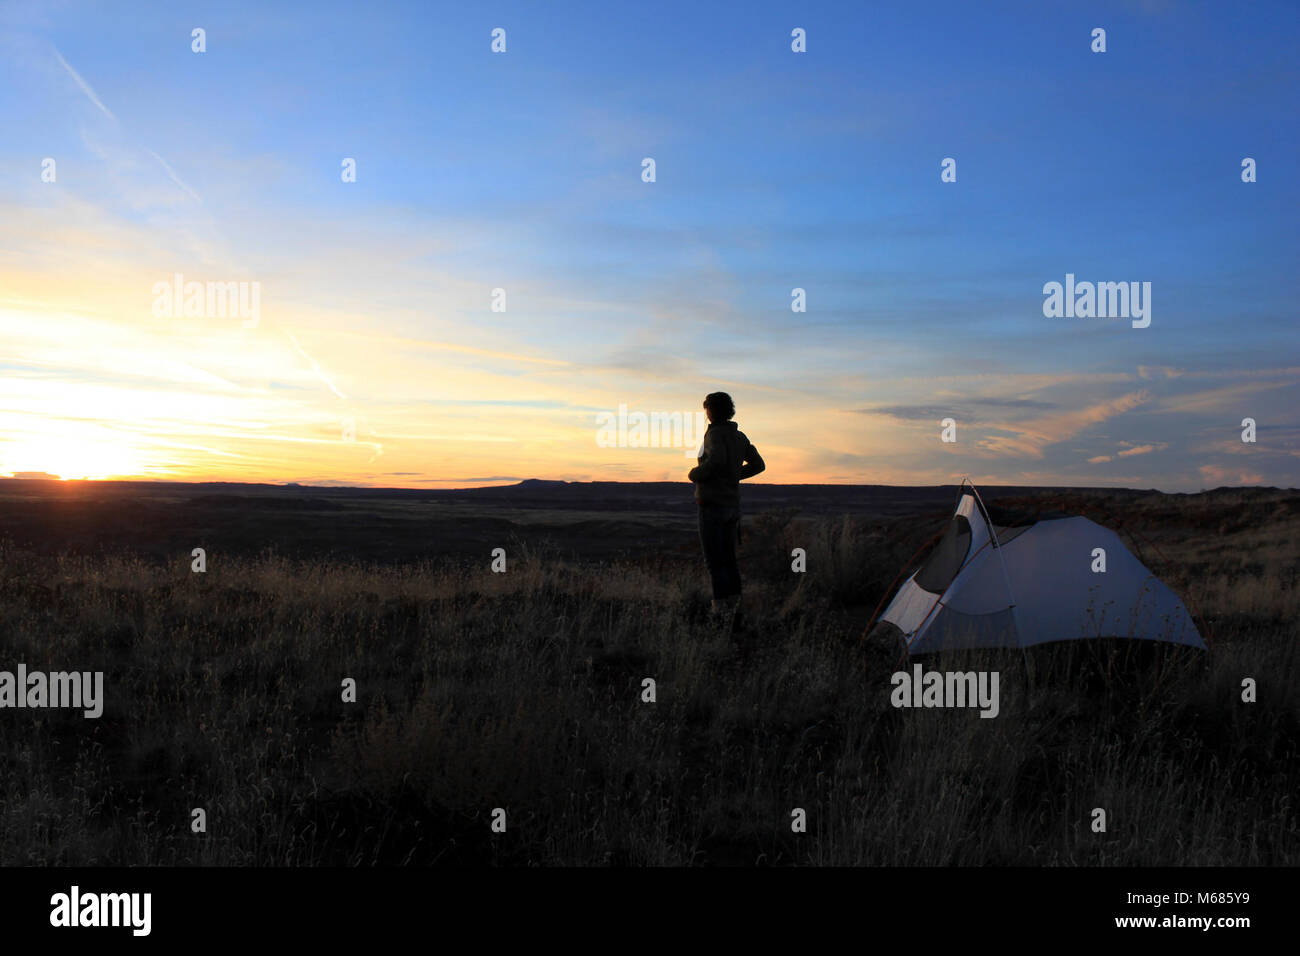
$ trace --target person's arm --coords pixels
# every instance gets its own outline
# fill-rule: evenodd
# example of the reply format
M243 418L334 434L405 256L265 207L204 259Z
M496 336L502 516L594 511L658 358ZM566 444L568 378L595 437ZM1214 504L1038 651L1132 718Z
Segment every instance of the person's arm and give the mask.
M688 480L695 483L709 481L716 477L719 470L719 464L717 460L717 444L707 432L702 444L697 466L688 473Z
M743 479L749 478L761 473L765 470L765 464L754 445L750 444L746 452L744 462L740 471L740 478Z

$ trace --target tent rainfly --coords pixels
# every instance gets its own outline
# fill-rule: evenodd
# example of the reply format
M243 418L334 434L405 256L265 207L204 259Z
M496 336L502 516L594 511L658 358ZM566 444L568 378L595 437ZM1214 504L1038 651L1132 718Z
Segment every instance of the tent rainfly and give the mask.
M1109 638L1130 638L1207 648L1181 599L1128 551L1116 533L1084 517L1036 518L1023 523L997 524L968 480L963 480L955 512L944 534L915 573L904 582L880 619L899 628L910 654L981 648L1021 648L1049 642Z

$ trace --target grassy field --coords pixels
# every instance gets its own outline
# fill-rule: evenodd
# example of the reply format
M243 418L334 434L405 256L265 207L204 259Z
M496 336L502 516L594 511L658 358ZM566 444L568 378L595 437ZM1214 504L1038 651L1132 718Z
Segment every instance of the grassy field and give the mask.
M188 550L166 559L129 548L69 551L10 539L0 543L0 668L104 670L107 702L98 721L63 711L0 711L0 864L316 865L503 864L1294 865L1300 861L1300 659L1297 654L1300 493L1263 490L1181 496L1054 492L1033 505L1081 510L1141 534L1146 562L1206 617L1212 653L1099 671L1078 664L1068 678L1027 684L1018 652L988 662L1003 673L1001 715L986 721L971 711L897 711L887 705L897 650L863 645L861 631L905 559L943 524L944 513L882 518L772 513L747 517L742 563L750 628L733 635L710 620L702 568L687 529L675 547L592 559L564 552L533 536L506 541L507 573L491 573L487 556L366 563L320 557L210 554L207 573L191 573ZM790 548L808 549L808 573L790 572ZM1241 703L1242 678L1258 681L1258 703ZM193 807L207 810L208 832L190 832ZM1089 829L1093 807L1107 809L1107 833ZM807 810L807 833L791 833L792 809ZM343 678L356 679L358 702L341 701ZM495 807L507 811L505 834L488 826ZM640 700L645 677L657 681L657 702Z

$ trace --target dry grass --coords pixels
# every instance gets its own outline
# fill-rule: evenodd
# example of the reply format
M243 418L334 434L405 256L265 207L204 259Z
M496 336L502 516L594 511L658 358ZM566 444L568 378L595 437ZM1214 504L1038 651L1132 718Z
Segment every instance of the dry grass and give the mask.
M126 555L45 557L0 549L0 614L6 668L105 670L107 704L99 721L61 712L0 711L0 863L9 864L775 864L1295 865L1300 859L1296 796L1300 791L1300 667L1297 660L1297 512L1293 495L1214 502L1211 497L1104 502L1157 544L1170 566L1153 565L1209 618L1216 645L1204 664L1113 672L1107 681L1060 680L1025 691L1019 654L988 662L1004 673L1001 717L982 721L971 711L896 711L887 706L892 659L864 656L857 637L884 588L933 525L767 516L750 521L744 560L753 630L739 643L708 620L701 570L694 561L571 562L539 550L512 559L508 574L436 562L385 567L293 561L270 555L192 575L186 559L164 567ZM493 807L507 809L509 831L494 836L487 825ZM809 573L789 573L790 548L808 549ZM207 809L209 833L190 833L190 808ZM1259 704L1240 703L1240 680L1258 680ZM1107 808L1108 833L1090 832L1091 808ZM792 808L808 810L808 833L790 832ZM341 703L342 678L357 680L360 702ZM640 702L642 678L656 679L658 703Z

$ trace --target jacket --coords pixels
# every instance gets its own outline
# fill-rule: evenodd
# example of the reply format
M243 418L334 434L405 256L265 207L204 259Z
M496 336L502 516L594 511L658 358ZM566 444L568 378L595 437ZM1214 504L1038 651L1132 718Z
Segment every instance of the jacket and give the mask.
M764 471L766 466L758 452L734 421L712 422L705 431L697 466L690 471L688 477L695 485L695 498L702 505L739 505L739 480L752 477Z

